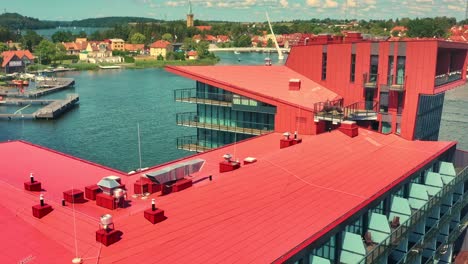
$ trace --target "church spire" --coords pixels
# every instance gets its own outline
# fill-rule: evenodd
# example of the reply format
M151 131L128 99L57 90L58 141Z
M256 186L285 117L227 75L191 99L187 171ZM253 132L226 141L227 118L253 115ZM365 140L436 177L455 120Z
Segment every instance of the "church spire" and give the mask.
M188 14L192 14L192 8L191 1L189 0L189 9Z

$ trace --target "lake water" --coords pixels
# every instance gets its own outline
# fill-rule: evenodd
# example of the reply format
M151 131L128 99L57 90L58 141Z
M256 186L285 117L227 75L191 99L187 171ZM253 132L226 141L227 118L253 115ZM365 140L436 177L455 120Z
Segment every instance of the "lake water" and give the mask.
M96 31L102 31L107 29L109 28L102 28L82 27L62 27L58 28L46 29L41 29L35 30L38 34L50 40L52 36L55 32L60 31L64 31L64 32L68 31L72 32L72 34L76 35L83 31L89 36L90 35Z
M176 126L176 113L183 112L196 111L195 105L191 104L174 102L173 91L177 89L194 87L194 81L171 74L162 69L144 69L142 70L104 70L66 73L65 76L75 78L76 82L75 88L49 95L48 98L64 98L67 93L78 93L80 97L80 105L57 120L28 120L0 121L0 141L22 139L101 164L124 171L129 171L139 167L137 123L140 127L142 161L143 167L151 166L189 155L194 153L176 149L176 137L196 134L195 128ZM447 92L441 128L440 138L446 140L458 140L460 149L468 149L468 140L465 134L468 129L468 88ZM222 58L220 64L262 64L266 55L259 53L244 53L237 55L231 52L216 54Z

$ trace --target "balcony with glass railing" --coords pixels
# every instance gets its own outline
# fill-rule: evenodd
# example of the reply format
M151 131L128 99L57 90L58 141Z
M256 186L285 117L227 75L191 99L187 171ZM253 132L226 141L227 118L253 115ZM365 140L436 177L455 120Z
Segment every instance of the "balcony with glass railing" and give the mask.
M436 87L451 83L462 79L462 71L460 70L456 70L458 71L452 71L448 73L435 76L435 84L434 82L435 87Z
M366 88L376 89L378 85L377 86L378 82L379 76L378 74L370 73L364 73L363 76L363 86Z
M405 86L407 78L407 76L405 75L396 75L396 76L392 74L388 76L387 83L389 90L394 91L402 92L405 91L406 87Z
M204 142L198 139L198 136L194 135L192 136L188 136L178 137L177 140L177 149L185 150L188 151L192 151L200 153L210 150L218 146L207 146L206 142Z
M408 238L409 233L414 231L418 225L431 213L433 209L440 207L445 199L454 193L458 187L468 180L468 167L465 167L453 180L448 183L438 192L435 195L431 196L428 202L418 210L412 210L411 216L397 227L392 229L390 235L378 244L373 245L372 247L367 249L367 254L359 263L365 264L370 263L378 263L382 257L387 257L391 251L397 247L403 240ZM459 197L448 210L443 213L442 217L440 217L424 235L420 241L411 245L406 256L403 260L407 262L408 257L413 257L412 254L419 255L424 247L424 243L437 236L440 227L449 222L455 214L459 213L462 208L468 204L468 194L466 193Z
M214 93L200 92L193 88L186 89L180 89L174 90L174 101L181 102L199 104L214 105L221 106L232 107L233 94L229 93L224 94L222 93Z
M234 120L223 120L212 118L208 118L199 115L195 112L186 112L182 113L178 113L176 116L176 121L177 125L207 129L221 131L246 134L251 135L260 135L269 133L274 130L274 124L261 123L255 122L242 121Z

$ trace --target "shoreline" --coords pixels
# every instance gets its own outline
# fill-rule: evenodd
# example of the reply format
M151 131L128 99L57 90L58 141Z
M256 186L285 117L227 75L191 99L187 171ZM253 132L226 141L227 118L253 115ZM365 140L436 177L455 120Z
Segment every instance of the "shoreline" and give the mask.
M58 67L63 67L69 71L85 71L108 70L106 69L102 69L98 66L120 66L120 69L136 69L159 68L163 68L166 66L202 66L213 65L217 64L221 59L217 57L215 58L208 58L197 60L172 60L166 61L158 60L154 60L136 61L132 63L118 63L114 64L108 63L101 64L85 63L63 64L58 64L57 68ZM56 71L49 69L50 66L42 65L31 65L27 70L27 72L49 71L53 73Z

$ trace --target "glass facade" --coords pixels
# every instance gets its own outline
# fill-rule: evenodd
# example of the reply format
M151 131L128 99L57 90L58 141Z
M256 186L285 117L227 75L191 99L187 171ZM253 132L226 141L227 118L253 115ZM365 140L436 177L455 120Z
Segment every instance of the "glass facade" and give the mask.
M178 148L189 150L203 151L239 141L258 135L268 133L274 130L274 124L276 107L259 101L236 94L230 92L201 82L197 82L196 89L181 89L175 91L174 96L176 101L193 103L197 103L197 112L177 113L177 125L197 127L197 135L182 138L177 142Z
M416 122L415 139L424 140L437 140L439 133L441 119L443 107L445 93L441 93L436 95L419 95L419 101Z
M322 71L321 80L326 80L327 76L327 53L322 53Z
M468 197L465 186L468 179L468 168L455 168L452 163L435 161L416 172L406 181L395 187L380 198L368 208L359 212L357 220L348 220L346 225L341 225L334 230L328 241L317 245L313 248L306 251L305 263L313 263L314 256L328 259L332 263L424 263L431 260L450 258L452 253L447 254L442 251L464 231L460 227L466 217L463 213L468 203ZM438 158L443 160L451 156L448 152ZM358 239L348 239L353 236ZM438 185L434 179L439 180ZM399 220L395 220L397 215Z
M353 83L355 82L355 74L356 54L351 54L351 60L350 77L350 82Z

